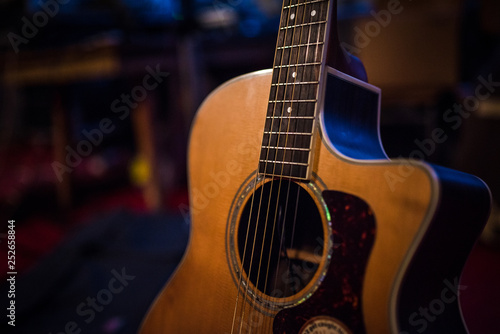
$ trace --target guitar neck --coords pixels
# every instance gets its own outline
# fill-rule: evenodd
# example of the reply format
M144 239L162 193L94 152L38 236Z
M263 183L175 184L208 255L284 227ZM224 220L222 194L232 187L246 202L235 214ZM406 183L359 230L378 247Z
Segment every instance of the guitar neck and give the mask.
M313 147L313 130L317 117L319 95L321 91L326 55L329 27L329 19L331 15L333 1L317 0L308 1L302 0L285 0L283 5L273 68L273 74L259 165L259 172L265 176L294 178L304 180L310 178Z

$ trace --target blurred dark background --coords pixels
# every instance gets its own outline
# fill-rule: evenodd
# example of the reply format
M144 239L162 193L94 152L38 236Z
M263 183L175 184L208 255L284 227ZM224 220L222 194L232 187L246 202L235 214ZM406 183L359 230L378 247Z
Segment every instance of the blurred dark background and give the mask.
M0 169L1 273L3 282L7 271L6 220L16 219L16 269L18 273L18 333L60 332L71 319L83 319L74 311L79 302L105 288L113 268L119 271L124 266L136 274L135 287L126 291L137 307L127 307L127 300L112 304L82 328L83 333L133 333L152 299L182 255L188 226L185 217L187 198L186 151L191 121L203 98L223 82L238 75L272 67L281 4L280 0L23 0L0 0ZM464 314L472 333L498 333L500 256L498 250L500 243L500 176L500 84L491 86L490 96L479 104L460 125L442 120L449 110L473 98L483 79L500 83L500 2L493 0L400 1L401 12L384 19L374 14L388 9L389 0L339 0L339 33L347 48L364 62L370 82L383 90L381 132L386 152L392 157L405 157L423 149L417 143L432 137L433 129L444 128L448 139L423 155L427 161L476 174L489 183L495 202L494 212L478 246L474 250L463 278L470 288L463 293ZM31 322L39 327L21 327Z

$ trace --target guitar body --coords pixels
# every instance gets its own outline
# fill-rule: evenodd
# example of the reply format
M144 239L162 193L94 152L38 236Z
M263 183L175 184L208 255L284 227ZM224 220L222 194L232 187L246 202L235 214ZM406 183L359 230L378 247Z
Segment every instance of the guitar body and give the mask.
M191 230L189 245L181 264L153 305L142 325L140 334L195 333L403 334L414 333L467 333L461 314L459 300L461 270L489 215L490 195L485 183L475 177L415 160L389 160L384 153L379 134L380 90L368 84L363 67L355 58L346 56L333 32L336 2L324 0L284 0L273 69L241 76L221 86L208 97L200 108L193 123L188 154ZM423 152L414 152L417 158L424 158Z
M250 298L238 297L238 274L233 265L231 236L238 227L244 204L237 207L239 197L249 198L255 187L256 170L271 78L271 71L263 71L237 78L219 88L207 98L197 115L192 129L189 152L190 191L192 228L188 249L179 268L156 301L143 324L141 334L164 333L234 333L245 332L280 333L298 333L310 319L326 319L339 326L338 333L403 333L412 333L423 328L436 328L432 333L467 333L462 322L457 298L447 284L456 284L467 255L480 232L488 213L488 190L481 181L471 176L417 162L370 159L382 154L377 127L377 103L373 114L339 115L326 98L324 115L316 128L318 142L314 177L304 187L319 206L325 206L331 217L322 222L321 242L324 250L318 257L320 274L300 292L287 298L268 299L286 307L269 307ZM342 142L340 136L327 134L336 127L326 122L337 118L348 135L349 142ZM352 146L352 139L364 137L364 148ZM367 126L360 132L356 118ZM426 304L430 310L427 314L418 309ZM333 80L330 73L326 93ZM244 308L243 320L233 317L241 314ZM249 195L242 189L250 186Z

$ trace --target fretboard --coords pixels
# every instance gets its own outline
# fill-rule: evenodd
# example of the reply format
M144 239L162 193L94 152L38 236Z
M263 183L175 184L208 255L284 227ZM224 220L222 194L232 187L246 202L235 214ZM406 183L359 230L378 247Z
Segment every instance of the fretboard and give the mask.
M272 81L259 165L259 173L269 176L287 177L301 179L308 179L310 172L310 167L313 139L313 130L316 118L318 97L320 84L320 77L323 67L326 29L329 16L329 0L285 0L283 6L274 63Z

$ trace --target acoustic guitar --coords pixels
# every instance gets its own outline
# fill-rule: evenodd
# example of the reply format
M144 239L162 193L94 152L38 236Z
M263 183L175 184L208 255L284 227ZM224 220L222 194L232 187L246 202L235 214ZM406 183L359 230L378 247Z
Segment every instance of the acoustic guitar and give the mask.
M460 310L459 296L464 287L460 283L461 270L489 214L490 194L486 185L476 177L416 160L388 160L381 143L379 129L380 90L367 83L365 72L359 60L342 51L336 31L336 0L284 0L273 68L238 77L220 86L202 103L192 127L188 154L191 230L188 248L180 265L152 306L141 326L140 334L243 333L349 333L392 334L417 333L467 333Z

